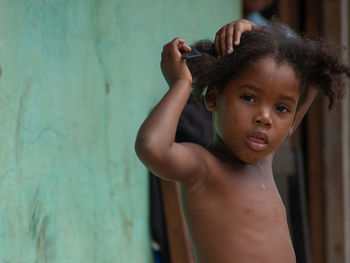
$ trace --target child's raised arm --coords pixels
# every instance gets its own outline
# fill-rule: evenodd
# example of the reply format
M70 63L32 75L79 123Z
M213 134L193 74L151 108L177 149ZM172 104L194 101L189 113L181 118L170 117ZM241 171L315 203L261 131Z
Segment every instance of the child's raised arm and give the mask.
M186 45L184 40L177 38L165 45L162 54L161 69L166 80L169 86L169 90L163 98L146 119L139 130L135 145L136 152L141 161L155 174L166 179L173 180L184 181L191 175L198 174L198 170L203 167L203 163L200 159L200 155L196 153L200 147L192 144L180 144L174 142L176 130L181 113L189 97L192 81L192 77L185 60L181 58L180 50L187 51L191 51L190 47Z

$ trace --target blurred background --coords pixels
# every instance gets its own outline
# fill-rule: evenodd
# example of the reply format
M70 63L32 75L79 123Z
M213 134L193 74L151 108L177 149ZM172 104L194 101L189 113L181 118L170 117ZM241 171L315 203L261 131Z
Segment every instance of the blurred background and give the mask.
M259 12L258 18L267 21L275 15L293 32L320 36L347 47L349 43L349 5L347 0L301 0L257 1L223 0L219 1L199 0L148 0L144 1L110 0L15 0L0 0L0 125L0 263L81 262L87 263L128 262L153 262L149 209L150 205L148 173L134 154L134 142L138 128L149 112L167 90L167 86L161 75L159 64L162 46L177 35L190 43L205 38L213 39L217 30L226 23ZM275 178L287 209L293 241L299 263L345 263L350 261L349 103L348 97L329 114L326 99L318 96L296 135L282 148L275 161ZM169 254L173 255L178 252L169 246ZM258 2L263 2L262 7L256 7ZM169 243L173 237L168 235Z

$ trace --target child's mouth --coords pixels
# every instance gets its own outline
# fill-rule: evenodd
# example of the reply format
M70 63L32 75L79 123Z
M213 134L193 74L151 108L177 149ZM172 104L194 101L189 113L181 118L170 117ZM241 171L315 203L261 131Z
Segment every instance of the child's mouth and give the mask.
M262 133L258 133L251 135L246 138L246 142L249 148L255 151L260 151L264 150L267 146L267 142L268 138L267 138L266 134Z

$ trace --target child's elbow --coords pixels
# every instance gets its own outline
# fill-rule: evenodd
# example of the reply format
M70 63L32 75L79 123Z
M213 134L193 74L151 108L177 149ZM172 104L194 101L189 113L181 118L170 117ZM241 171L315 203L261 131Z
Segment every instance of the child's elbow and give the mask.
M151 166L158 162L161 162L162 156L164 157L164 153L163 155L160 150L154 142L153 144L151 140L147 140L141 137L138 137L135 142L135 151L139 159L151 170Z
M148 151L149 146L148 146L146 141L143 138L137 137L135 143L135 151L140 160L142 160L142 157L146 151Z

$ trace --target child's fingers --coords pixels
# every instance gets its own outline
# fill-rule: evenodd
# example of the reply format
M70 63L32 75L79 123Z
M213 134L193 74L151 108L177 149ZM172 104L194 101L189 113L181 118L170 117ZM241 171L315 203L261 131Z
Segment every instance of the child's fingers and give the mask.
M233 44L236 46L238 46L240 42L240 39L243 32L243 28L242 24L237 24L234 29L236 30L234 30L233 39Z
M226 40L226 49L228 50L225 50L227 54L231 54L233 51L233 33L235 28L233 24L231 23L229 24L228 25L226 29L226 37L225 42Z
M247 20L243 19L236 21L228 24L221 28L217 33L215 41L215 49L217 53L221 55L230 54L234 51L234 46L238 46L240 43L241 36L244 32L259 29L259 26L258 26L251 22Z
M224 55L227 54L231 54L234 50L234 46L238 46L240 43L241 36L243 32L259 29L259 26L258 26L251 22L245 19L241 19L230 23L224 26L216 33L214 46L215 50L219 57Z
M225 46L225 37L226 31L225 27L222 27L216 34L215 38L215 42L214 44L215 50L218 56L218 57L223 56L226 49Z
M165 55L169 53L169 52L172 53L177 50L179 52L180 49L186 50L187 51L189 47L185 44L185 40L184 40L180 38L174 38L174 39L165 45L163 46L163 50L162 55Z
M174 38L174 39L165 45L164 44L163 50L170 48L174 48L178 47L177 48L185 42L183 39L179 38Z
M163 46L163 53L164 53L169 49L179 45L180 42L181 44L181 39L178 38L174 38L174 39Z
M226 36L226 30L224 29L220 31L219 36L219 40L220 52L220 56L224 56L226 51L226 40L225 42Z
M249 21L243 19L244 23L237 23L235 26L234 31L233 42L234 46L238 46L240 43L241 37L244 32L259 29L259 26Z
M171 46L179 48L179 47L185 43L185 40L180 38L175 38L170 42Z
M189 46L185 43L184 43L180 45L179 48L181 50L186 52L190 52L191 51L191 47Z
M215 37L215 42L214 44L216 53L219 57L221 54L219 40L219 34L217 33Z
M172 39L174 40L170 42L173 48L178 49L176 50L181 51L179 50L187 52L191 51L191 47L186 44L184 39L178 38L174 38L176 39Z
M252 31L253 30L261 29L259 28L261 27L257 25L251 22Z

